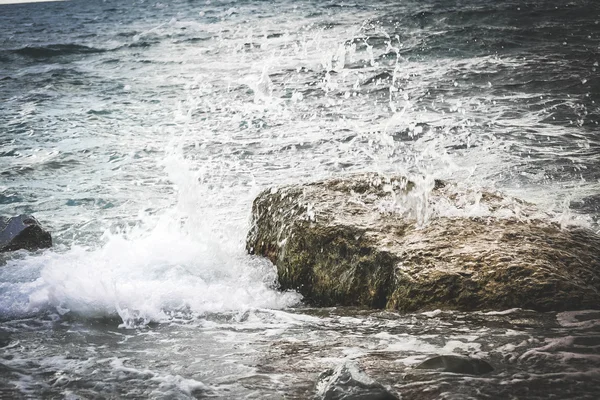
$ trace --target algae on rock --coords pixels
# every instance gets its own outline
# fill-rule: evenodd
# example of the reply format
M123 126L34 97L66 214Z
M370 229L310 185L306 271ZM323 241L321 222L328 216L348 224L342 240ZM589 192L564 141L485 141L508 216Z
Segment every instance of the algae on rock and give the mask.
M351 305L412 311L437 308L466 310L520 308L540 310L563 310L593 308L600 304L600 237L589 230L575 227L562 228L549 220L532 206L521 201L492 193L462 193L450 185L435 181L427 191L418 191L413 183L402 177L386 177L376 174L361 174L265 191L254 200L251 226L246 246L250 253L267 257L277 266L280 288L298 290L310 304L321 306ZM428 208L430 202L450 211L434 216Z

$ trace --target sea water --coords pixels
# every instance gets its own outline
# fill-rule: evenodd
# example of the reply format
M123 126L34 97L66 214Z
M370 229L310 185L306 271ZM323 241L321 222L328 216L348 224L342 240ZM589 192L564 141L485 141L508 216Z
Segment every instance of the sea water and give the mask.
M579 224L597 232L600 209L600 7L594 0L513 2L465 1L305 1L77 1L0 5L0 214L32 213L54 234L52 250L0 254L0 398L311 398L319 372L350 361L405 398L549 398L595 399L600 391L600 312L538 313L520 309L489 313L434 312L408 314L352 309L306 309L298 292L278 292L275 269L268 261L247 256L244 245L252 199L264 188L363 171L405 174L417 183L421 194L413 205L423 224L436 215L486 214L477 204L478 190L499 190L537 204L546 217L565 225ZM416 374L412 367L430 355L461 354L489 359L496 370L479 378L448 374ZM434 179L449 179L463 189L466 205L462 211L429 202L427 194Z

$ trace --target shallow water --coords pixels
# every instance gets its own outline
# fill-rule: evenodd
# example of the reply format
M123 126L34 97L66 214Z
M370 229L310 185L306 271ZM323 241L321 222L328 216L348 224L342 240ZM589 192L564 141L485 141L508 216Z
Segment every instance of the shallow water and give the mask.
M545 399L549 397L594 399L600 389L599 312L538 313L518 310L484 313L432 312L408 315L350 309L299 309L291 310L250 310L243 313L208 314L198 321L174 319L166 323L130 330L117 329L115 320L80 321L68 319L22 319L5 323L3 328L11 333L13 341L4 351L2 383L4 393L49 397L91 398L106 397L147 398L312 398L317 376L327 368L349 362L359 366L371 376L405 398L424 399L451 398L516 398ZM413 367L433 354L468 354L488 360L494 367L494 372L481 376L474 376L417 370Z
M503 315L449 312L407 315L356 310L302 309L298 293L278 293L272 265L245 255L244 243L252 200L263 188L357 171L405 173L425 188L434 178L451 179L466 191L494 188L531 201L558 222L600 229L600 73L600 6L593 1L501 2L387 1L351 3L222 1L106 2L73 1L0 6L0 211L4 216L31 212L54 234L53 250L0 255L0 330L10 337L2 355L1 391L17 397L137 397L308 398L319 373L349 359L406 398L548 398L592 398L598 391L598 312L542 314L519 310ZM478 355L491 361L497 371L486 377L416 374L410 367L429 355L452 353ZM446 212L437 205L426 204L430 214Z

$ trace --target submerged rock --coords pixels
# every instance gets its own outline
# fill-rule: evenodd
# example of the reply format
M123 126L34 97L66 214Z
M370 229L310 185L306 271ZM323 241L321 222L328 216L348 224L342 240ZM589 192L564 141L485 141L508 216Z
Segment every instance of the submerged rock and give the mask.
M0 348L2 348L7 346L10 344L11 340L9 333L4 331L0 331Z
M376 174L361 174L348 177L266 190L254 200L252 212L252 224L246 241L249 253L267 257L276 265L281 289L298 290L309 304L320 306L353 305L411 311L440 308L466 310L524 308L543 311L595 308L600 302L600 237L589 230L576 227L562 228L532 206L518 200L491 193L460 192L454 186L437 181L424 190L402 177L387 178Z
M329 370L321 374L317 383L317 398L324 400L398 400L398 397L389 392L384 386L376 382L355 366L351 364L344 364L339 366L334 370Z
M18 215L20 216L10 218L0 217L0 252L12 251L21 249L34 250L51 247L52 241L50 233L44 230L39 223L33 216L27 215Z
M489 363L483 360L479 359L462 356L452 355L442 355L429 358L414 368L419 369L424 369L435 370L460 374L475 375L482 375L493 371L494 369Z

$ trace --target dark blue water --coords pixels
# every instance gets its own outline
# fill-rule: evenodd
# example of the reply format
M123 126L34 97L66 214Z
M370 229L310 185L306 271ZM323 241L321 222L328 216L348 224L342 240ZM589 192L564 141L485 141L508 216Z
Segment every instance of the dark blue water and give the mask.
M503 314L437 313L407 315L349 310L305 310L297 293L278 293L272 265L244 254L251 200L265 187L358 171L401 172L420 182L447 178L466 190L497 189L536 203L545 216L565 225L574 224L600 229L600 5L595 0L510 2L472 1L281 2L243 1L120 1L106 0L0 5L0 215L32 213L54 234L53 250L0 255L0 330L6 339L0 351L0 394L10 398L311 398L319 372L350 360L406 398L545 398L595 399L600 392L598 312L540 314L516 309ZM414 375L412 366L431 355L453 353L490 359L497 371L483 378L446 375ZM432 216L446 212L436 204L424 204Z

